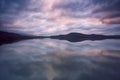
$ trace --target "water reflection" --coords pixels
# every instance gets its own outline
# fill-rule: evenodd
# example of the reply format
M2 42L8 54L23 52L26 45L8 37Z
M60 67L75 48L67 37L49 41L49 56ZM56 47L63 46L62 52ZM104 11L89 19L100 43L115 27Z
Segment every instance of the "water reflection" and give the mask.
M45 39L41 40L37 39L33 39L33 40L20 41L20 42L0 46L0 80L120 80L120 75L119 77L120 71L120 41L118 40L113 40L93 41L88 41L73 43L66 41L55 40L49 39Z

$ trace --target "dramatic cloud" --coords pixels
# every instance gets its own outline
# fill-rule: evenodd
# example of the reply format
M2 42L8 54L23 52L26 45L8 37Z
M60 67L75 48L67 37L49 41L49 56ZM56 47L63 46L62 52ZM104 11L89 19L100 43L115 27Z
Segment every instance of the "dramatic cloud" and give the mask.
M21 1L15 0L1 0L0 3L0 21L2 22L6 21L4 22L11 22L16 18L17 18L19 13L21 13L21 11L25 9L25 8L28 3L28 1L26 0L22 1L24 0Z
M72 32L79 32L89 34L95 33L96 34L112 34L107 30L113 29L117 27L118 29L120 26L120 4L119 6L120 2L119 0L77 0L28 0L24 0L20 1L16 0L8 1L10 0L1 0L0 5L0 23L1 27L0 30L5 30L19 32L30 34L39 35L51 35L67 33ZM116 35L116 31L114 29L115 32L111 33Z

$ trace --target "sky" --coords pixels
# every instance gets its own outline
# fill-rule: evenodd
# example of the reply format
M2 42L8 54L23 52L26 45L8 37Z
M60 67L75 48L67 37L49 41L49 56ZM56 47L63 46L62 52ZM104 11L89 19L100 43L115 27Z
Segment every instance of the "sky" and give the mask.
M52 35L65 34L73 32L77 32L87 34L97 34L116 35L116 34L119 35L120 33L120 0L1 0L0 3L0 30L8 31L11 32L27 34L36 35Z

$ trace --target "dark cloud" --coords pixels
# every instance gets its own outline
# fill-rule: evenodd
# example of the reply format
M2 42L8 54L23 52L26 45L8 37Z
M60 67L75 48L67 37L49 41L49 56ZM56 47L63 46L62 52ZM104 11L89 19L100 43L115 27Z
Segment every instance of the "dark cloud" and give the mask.
M120 0L98 0L100 1L95 1L94 3L99 5L100 7L92 12L95 14L100 14L97 16L101 16L99 17L103 19L102 22L106 24L120 24Z
M64 2L60 3L62 4L56 5L56 8L62 8L66 10L73 11L84 11L86 7L90 6L89 5L89 2L83 1L76 1L76 0L72 2L70 1L63 3Z
M86 17L90 16L88 17L93 17L93 16L95 17L104 18L108 17L106 18L113 17L120 17L120 7L119 3L120 5L120 0L85 0L87 1L73 0L75 1L71 0L72 1L65 0L64 4L62 1L62 3L58 5L57 4L55 8L59 8L64 10L67 11L66 16L67 14L71 17ZM81 14L78 14L79 13Z
M23 10L25 10L25 8L27 5L29 1L27 0L1 0L0 3L0 22L3 23L11 23L17 16L18 18L18 14Z
M108 0L110 1L106 0L107 1L104 0L100 8L94 11L94 13L103 13L101 12L105 13L104 17L102 18L113 18L120 17L120 6L119 3L120 5L120 0L116 0L112 1L114 0Z
M93 0L93 3L97 5L100 5L100 8L94 11L97 12L106 12L109 11L107 12L111 11L109 12L114 11L120 11L120 7L119 3L120 5L120 0Z
M12 9L16 10L14 12L16 11L17 12L23 9L23 7L24 9L28 1L26 0L1 0L0 5L0 13L4 13L11 12L12 13L13 12Z

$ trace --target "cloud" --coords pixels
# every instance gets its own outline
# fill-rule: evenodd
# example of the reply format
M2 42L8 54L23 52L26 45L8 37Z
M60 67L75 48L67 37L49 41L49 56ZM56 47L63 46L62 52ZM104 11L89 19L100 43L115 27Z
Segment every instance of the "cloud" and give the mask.
M13 22L18 18L19 18L19 14L22 13L20 12L26 9L25 7L28 5L28 1L26 0L21 0L23 1L19 0L20 1L16 0L1 0L0 3L0 29L6 28L6 25L12 25Z
M27 5L28 1L26 0L19 1L17 0L11 0L13 1L7 0L1 0L0 3L0 17L3 19L4 18L9 20L14 18L14 17L18 15L16 14L18 14L23 10L25 10L25 6Z
M120 2L119 0L113 0L115 1L111 0L107 1L109 0L97 0L99 1L95 0L94 0L94 4L96 4L102 6L98 9L94 11L99 12L105 12L116 11L120 11L120 7L119 9L120 5L119 6Z
M19 31L25 33L39 35L53 35L59 33L59 34L64 33L72 32L75 31L75 32L77 31L85 33L87 32L88 34L90 31L91 30L98 30L99 31L100 26L106 26L117 24L118 26L120 22L119 21L120 17L119 12L120 14L119 5L120 1L118 0L95 0L53 0L28 0L21 1L15 0L10 1L8 0L2 0L0 3L1 4L0 9L0 24L5 28L3 29L17 32ZM89 30L84 31L83 28ZM95 31L94 33L97 33L95 34L99 33Z
M102 23L111 24L120 24L120 17L116 18L108 18L101 20L104 22Z

